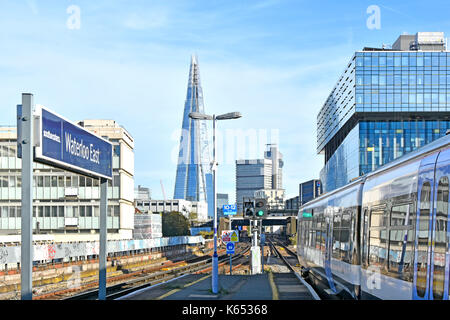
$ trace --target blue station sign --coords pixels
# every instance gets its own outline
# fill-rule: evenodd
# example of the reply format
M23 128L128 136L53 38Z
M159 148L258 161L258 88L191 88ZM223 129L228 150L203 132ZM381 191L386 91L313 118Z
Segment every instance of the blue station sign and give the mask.
M226 205L223 205L223 214L226 215L236 215L237 213L237 208L236 204L230 204Z
M67 170L83 174L110 179L112 178L112 144L108 141L67 120L51 111L46 108L40 106L37 111L40 118L40 143L35 149L35 160L49 164Z
M235 244L234 242L230 242L226 244L226 254L235 254Z

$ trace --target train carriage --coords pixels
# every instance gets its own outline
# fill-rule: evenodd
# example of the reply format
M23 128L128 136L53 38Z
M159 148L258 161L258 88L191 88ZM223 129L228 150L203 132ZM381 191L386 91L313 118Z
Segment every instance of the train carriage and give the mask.
M356 299L449 299L449 234L448 203L450 167L450 134L423 147L393 161L341 188L325 194L301 207L298 214L297 251L300 264L303 269L303 274L309 278L328 294Z

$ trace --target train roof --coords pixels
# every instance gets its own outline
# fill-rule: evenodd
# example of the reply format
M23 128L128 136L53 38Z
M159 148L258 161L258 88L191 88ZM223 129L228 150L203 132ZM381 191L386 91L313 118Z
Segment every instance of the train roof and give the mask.
M355 185L359 184L364 183L366 179L376 175L382 172L390 169L400 164L411 160L419 157L425 154L431 153L445 146L450 144L450 135L449 131L446 135L427 144L396 159L380 167L373 171L361 176L357 178L353 181L339 188L323 194L320 196L306 203L299 208L299 212L301 209L316 203L326 198L342 191Z
M362 175L364 176L359 177L355 180L339 188L323 194L320 196L306 203L298 209L300 210L303 208L319 202L325 198L326 198L335 194L339 193L344 190L355 186L356 185L361 184L365 181L366 177L366 175Z

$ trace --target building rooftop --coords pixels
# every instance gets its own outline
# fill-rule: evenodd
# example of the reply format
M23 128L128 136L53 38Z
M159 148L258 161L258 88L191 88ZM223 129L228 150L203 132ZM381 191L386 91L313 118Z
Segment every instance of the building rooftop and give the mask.
M383 45L381 48L369 47L364 47L362 51L446 51L447 43L446 39L443 32L418 32L414 35L404 34L400 35L394 43L390 46Z

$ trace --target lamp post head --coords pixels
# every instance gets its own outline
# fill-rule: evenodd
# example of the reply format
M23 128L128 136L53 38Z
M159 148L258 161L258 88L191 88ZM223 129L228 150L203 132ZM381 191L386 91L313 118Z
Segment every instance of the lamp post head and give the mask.
M217 120L225 120L236 119L242 117L242 114L239 112L232 112L228 113L217 116L216 117Z
M188 114L191 119L202 120L212 120L213 118L213 116L202 113L196 112L192 112Z

